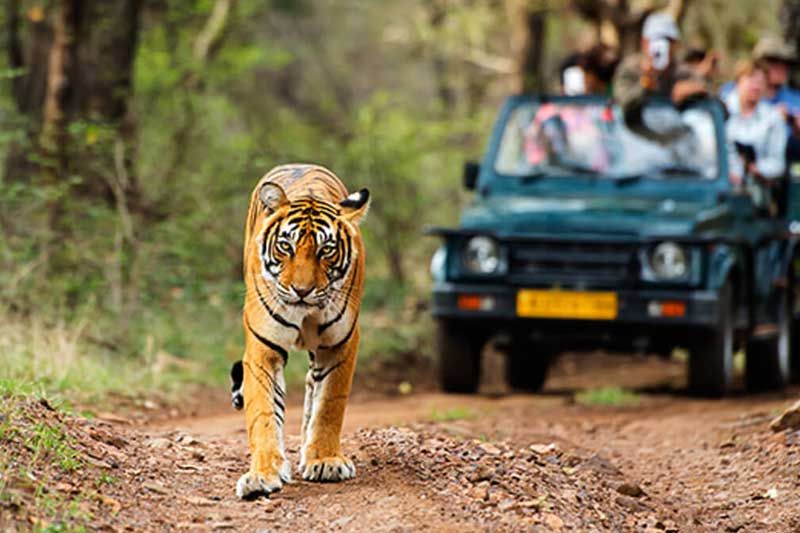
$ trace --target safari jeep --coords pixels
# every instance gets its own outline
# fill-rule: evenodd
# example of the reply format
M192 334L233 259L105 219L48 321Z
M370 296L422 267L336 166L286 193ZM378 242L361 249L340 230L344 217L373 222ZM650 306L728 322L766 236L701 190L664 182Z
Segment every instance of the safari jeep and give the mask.
M547 98L523 96L509 98L502 108L482 164L465 165L464 184L476 193L457 229L431 229L445 241L432 260L434 314L438 327L441 385L447 392L475 392L479 379L481 350L489 338L503 339L508 356L507 377L512 387L533 391L542 388L552 356L563 350L602 347L668 355L678 346L687 349L689 389L704 395L723 395L733 387L735 353L743 347L746 353L746 384L750 391L783 388L797 374L800 343L793 343L798 327L796 280L800 271L796 234L800 218L800 183L782 183L768 190L752 181L736 188L729 178L729 152L724 137L725 109L715 101L697 101L679 110L664 102L651 102L641 108L637 121L623 119L621 110L606 100L587 98Z

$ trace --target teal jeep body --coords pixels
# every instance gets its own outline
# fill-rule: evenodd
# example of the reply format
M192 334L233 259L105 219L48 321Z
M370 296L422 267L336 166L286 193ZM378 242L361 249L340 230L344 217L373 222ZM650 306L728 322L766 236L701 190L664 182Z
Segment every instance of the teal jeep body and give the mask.
M734 381L733 355L740 347L746 350L746 385L753 390L785 387L800 367L793 339L797 323L795 279L798 275L796 230L800 219L800 186L788 180L768 188L749 181L736 188L729 178L729 160L735 156L725 139L725 109L715 101L698 101L679 110L664 102L651 102L640 111L638 123L623 120L620 110L606 100L587 98L552 98L521 96L509 98L502 107L482 163L465 165L465 185L476 192L457 228L431 229L445 241L432 260L433 312L438 324L441 382L446 391L475 392L479 378L481 349L490 338L498 339L508 352L508 379L514 387L536 391L543 385L552 356L565 350L594 346L668 354L676 347L687 348L689 387L700 394L720 395L730 391Z

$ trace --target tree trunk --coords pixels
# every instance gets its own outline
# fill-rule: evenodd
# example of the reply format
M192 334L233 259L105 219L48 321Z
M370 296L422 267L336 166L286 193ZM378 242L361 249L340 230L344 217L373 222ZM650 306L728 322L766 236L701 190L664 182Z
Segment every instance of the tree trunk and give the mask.
M506 0L506 9L511 25L511 47L515 62L515 71L511 84L511 88L514 93L539 92L545 89L545 77L543 72L544 42L546 28L544 11L531 9L526 0Z
M121 139L126 146L125 163L128 182L122 185L131 206L140 206L140 194L135 172L135 122L128 105L132 89L133 64L138 37L141 0L57 0L49 21L44 7L34 7L28 10L26 38L21 37L20 0L5 0L8 14L6 32L9 64L14 68L24 69L24 74L14 79L13 91L16 108L26 117L31 146L12 147L5 167L6 179L18 180L41 171L41 166L28 161L27 152L37 145L44 156L44 167L62 177L72 174L82 176L84 183L79 192L107 201L111 205L115 205L115 197L107 179L114 169L113 151L117 141ZM73 143L67 131L69 123L77 119L88 124L97 124L111 128L116 135L102 146L91 146L91 154L81 153L87 149L85 139Z
M44 157L44 165L53 182L67 175L67 126L70 113L69 102L71 95L71 86L69 74L72 69L75 58L75 21L77 10L74 0L61 0L58 4L53 27L53 41L50 49L47 74L47 82L44 103L41 132L39 144Z
M795 47L795 52L800 53L800 0L783 0L781 14L781 20L783 33L785 40Z
M432 56L432 69L434 74L438 97L443 110L447 113L451 112L455 106L455 93L451 85L449 76L447 59L438 46L434 45L431 50ZM447 14L447 6L442 0L436 0L428 3L429 11L429 22L432 29L436 32L441 29L445 21Z
M11 80L13 101L18 112L27 117L29 126L25 141L10 143L3 170L6 183L27 181L38 172L38 165L30 157L38 143L45 97L50 54L53 38L53 31L46 19L42 8L28 10L24 39L23 35L23 20L19 13L21 8L19 0L5 0L6 17L6 48L9 66L20 73Z

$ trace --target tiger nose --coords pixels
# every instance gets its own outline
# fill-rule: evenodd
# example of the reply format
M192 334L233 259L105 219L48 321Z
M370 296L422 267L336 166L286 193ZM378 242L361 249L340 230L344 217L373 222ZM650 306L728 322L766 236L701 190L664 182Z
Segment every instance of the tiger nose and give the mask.
M298 297L302 299L313 291L313 286L305 287L301 288L294 285L292 285L292 288L295 293Z

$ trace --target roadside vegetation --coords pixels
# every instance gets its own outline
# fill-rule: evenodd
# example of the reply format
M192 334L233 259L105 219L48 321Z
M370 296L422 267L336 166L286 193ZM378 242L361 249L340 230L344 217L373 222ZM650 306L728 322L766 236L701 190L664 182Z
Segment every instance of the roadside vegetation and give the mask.
M630 390L614 386L607 386L609 387L594 388L581 391L575 394L574 399L580 405L591 407L597 406L614 407L634 407L640 404L641 398L638 394Z

